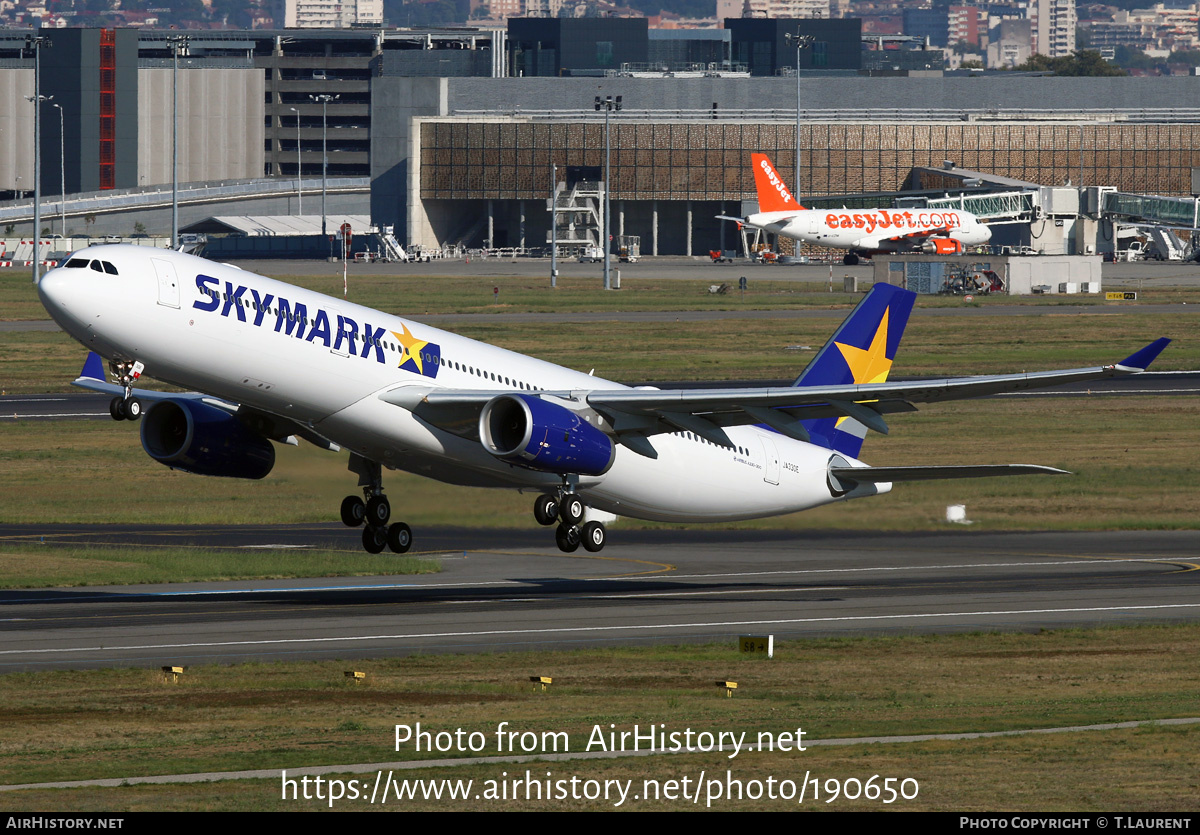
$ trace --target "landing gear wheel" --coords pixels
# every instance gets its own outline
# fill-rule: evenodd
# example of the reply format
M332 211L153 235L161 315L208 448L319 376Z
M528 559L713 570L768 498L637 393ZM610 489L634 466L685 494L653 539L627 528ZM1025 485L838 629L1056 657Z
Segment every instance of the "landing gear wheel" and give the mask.
M387 545L387 529L380 527L372 526L368 526L364 528L362 536L362 543L364 548L368 553L375 554L381 553Z
M555 535L556 543L560 550L564 552L569 553L576 551L580 544L580 532L577 526L566 526L561 524L556 528Z
M844 256L843 261L844 265L850 266L859 264L859 256L853 253L848 253Z
M559 510L559 514L563 523L568 526L577 526L583 519L585 512L585 507L582 501L576 493L566 493L562 498Z
M124 420L126 419L124 411L124 402L121 397L113 397L110 403L110 414L113 420L118 421Z
M390 518L390 503L386 496L380 495L375 495L370 498L366 504L366 517L368 524L385 526Z
M142 413L142 406L138 400L134 398L128 398L123 403L123 411L127 419L135 421L141 417Z
M406 524L401 522L393 524L388 527L386 538L388 547L395 553L400 554L408 552L412 545L412 532L410 527Z
M354 496L347 496L343 501L341 505L341 519L346 526L351 527L357 527L363 524L366 514L366 506L360 497Z
M581 537L582 543L585 549L590 552L600 552L604 547L607 537L605 528L600 522L590 522L583 526Z
M546 526L554 524L557 520L559 508L559 502L557 497L549 494L543 494L536 499L534 505L534 515L537 522L541 525Z

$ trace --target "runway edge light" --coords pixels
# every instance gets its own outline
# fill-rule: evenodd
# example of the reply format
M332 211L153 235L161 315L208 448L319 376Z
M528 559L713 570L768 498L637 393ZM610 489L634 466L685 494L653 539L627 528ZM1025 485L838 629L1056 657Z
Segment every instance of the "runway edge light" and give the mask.
M765 654L767 658L773 658L773 635L767 635L763 636L739 636L739 652L745 654Z

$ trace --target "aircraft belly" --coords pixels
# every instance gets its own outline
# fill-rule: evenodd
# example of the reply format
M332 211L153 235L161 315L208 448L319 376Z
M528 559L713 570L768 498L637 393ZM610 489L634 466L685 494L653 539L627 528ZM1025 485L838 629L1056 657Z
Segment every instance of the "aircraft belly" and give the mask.
M536 471L503 462L489 453L480 442L438 429L408 411L378 399L373 390L368 396L316 423L316 431L343 447L392 469L399 469L448 483L495 487L553 489L562 483L557 474ZM597 483L599 478L581 478L580 486Z
M809 447L776 435L785 463L778 485L763 478L766 471L758 438L739 434L751 455L670 436L656 436L652 439L660 458L648 459L622 447L615 462L601 485L583 491L589 503L600 509L631 517L665 522L733 521L790 513L834 501L825 480L828 453L805 452L799 455L793 447ZM793 462L800 457L805 460L803 467Z

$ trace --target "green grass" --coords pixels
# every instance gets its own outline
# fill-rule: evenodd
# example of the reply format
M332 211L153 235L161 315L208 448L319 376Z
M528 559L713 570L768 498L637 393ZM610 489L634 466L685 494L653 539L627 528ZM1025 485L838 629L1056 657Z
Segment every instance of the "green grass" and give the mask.
M888 438L872 434L863 450L864 460L877 465L1037 463L1071 470L1074 476L1004 478L900 484L889 494L787 516L725 526L739 528L917 530L941 529L946 504L965 503L977 529L1099 529L1194 528L1200 515L1200 471L1195 466L1195 451L1200 445L1200 421L1189 419L1190 402L1164 397L1079 397L1063 398L1003 398L932 405L918 413L893 416ZM346 471L346 455L311 448L278 446L276 469L263 481L205 478L171 470L151 460L141 449L136 425L107 421L86 422L7 422L0 427L0 521L30 523L45 521L48 494L69 495L73 501L55 503L54 522L188 524L304 523L335 520L342 497L355 491L355 477ZM384 482L393 503L416 530L418 549L422 525L530 527L531 497L514 492L455 487L403 472L387 472ZM623 519L613 531L635 526L676 527ZM120 485L120 501L114 503L102 484Z
M437 561L391 554L373 556L362 552L296 549L230 549L224 550L185 546L170 548L123 545L119 548L83 545L65 546L36 544L36 538L0 542L0 588L22 588L143 584L186 581L193 582L293 577L325 577L406 575L437 572L439 568Z
M560 276L558 289L548 287L549 261L529 261L526 276L490 276L478 265L463 266L468 271L479 269L481 274L461 276L435 276L410 273L399 267L395 275L350 274L348 299L356 303L404 316L454 313L644 311L775 309L849 307L860 297L839 292L829 293L825 281L802 282L773 280L770 270L719 269L698 260L694 280L666 279L625 275L620 292L604 292L597 277ZM38 299L28 270L0 270L0 320L48 319ZM1088 294L1067 296L977 296L972 306L983 307L1004 305L1083 306L1110 304L1101 296ZM325 275L271 274L274 278L340 298L344 294L340 266ZM1119 303L1128 306L1159 303L1200 303L1200 288L1156 287L1139 291L1139 301ZM919 307L961 307L967 304L957 297L921 296ZM728 283L736 288L738 276L746 274L750 282L744 295L735 289L722 296L709 293L710 285ZM638 266L639 273L652 273L652 263ZM835 286L840 286L841 272L835 267ZM492 291L499 287L499 303Z
M584 750L595 729L620 731L660 723L670 731L805 732L805 740L904 734L1003 731L1196 716L1195 667L1200 625L1182 625L1046 632L779 641L775 660L739 656L730 640L713 645L423 657L352 662L250 664L190 668L177 685L148 670L10 674L0 678L0 784L439 758L447 753L417 753L410 744L395 746L395 725L420 723L425 731L480 731L488 742L479 755L496 755L495 730L505 720L509 730L565 732L572 751ZM396 773L397 777L494 779L550 771L559 778L659 780L731 775L740 780L827 778L911 777L920 783L920 795L893 808L960 810L1089 810L1190 811L1195 805L1200 727L1189 726L837 748L810 747L804 752L713 753L598 761L476 765ZM282 801L279 777L226 783L0 793L0 810L318 809L325 803ZM604 803L406 803L404 808L562 809L611 807ZM763 800L720 805L725 809L792 808ZM543 694L527 681L532 674L553 676L554 684ZM366 671L366 682L355 687L342 676L347 668ZM732 699L713 683L728 678L740 683ZM818 808L874 808L870 803L841 801ZM690 804L662 802L633 808L686 808Z
M661 380L790 379L797 375L836 329L835 320L724 319L710 322L592 322L571 324L474 321L449 327L456 333L597 375L627 383ZM958 317L914 318L906 329L905 339L892 370L893 375L965 375L1090 366L1116 362L1161 335L1175 340L1154 365L1155 370L1200 369L1200 340L1194 339L1195 315L1179 314ZM80 370L86 351L63 333L45 332L0 333L0 388L9 394L67 391Z

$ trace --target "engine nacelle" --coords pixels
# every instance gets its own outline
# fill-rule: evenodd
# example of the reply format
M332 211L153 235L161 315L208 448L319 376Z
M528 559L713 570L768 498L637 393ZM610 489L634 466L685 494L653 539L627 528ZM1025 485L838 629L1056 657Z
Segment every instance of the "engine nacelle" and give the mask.
M615 457L615 445L604 432L590 424L573 411L535 396L523 394L504 394L494 398L486 404L480 415L479 432L482 443L489 452L502 460L536 470L561 474L600 475L610 468Z
M957 240L949 238L930 238L923 243L920 248L923 253L941 255L960 254L964 252L965 248L961 242Z
M141 426L142 445L148 455L169 467L200 475L253 479L263 479L272 469L275 461L275 451L270 441L250 430L235 417L225 411L196 400L184 399L166 399L155 402L144 415Z

